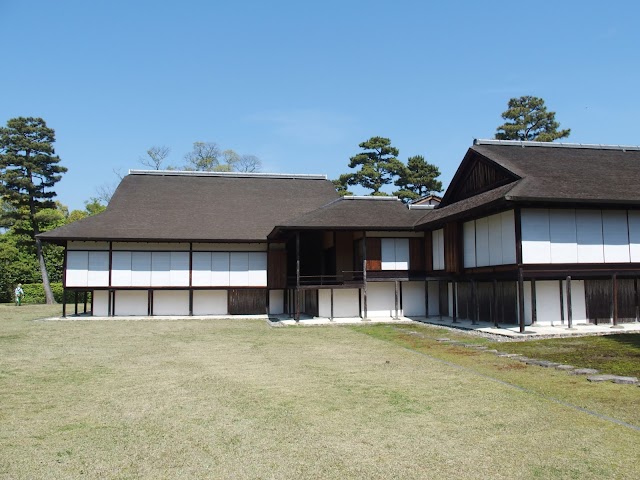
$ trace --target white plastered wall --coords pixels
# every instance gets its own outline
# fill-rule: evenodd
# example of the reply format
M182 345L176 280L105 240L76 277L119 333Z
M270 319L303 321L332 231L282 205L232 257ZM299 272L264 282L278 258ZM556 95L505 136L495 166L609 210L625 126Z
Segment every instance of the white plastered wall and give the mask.
M395 282L369 282L367 285L367 317L393 317L396 315L395 310Z
M269 290L269 314L274 315L280 315L284 313L284 290Z
M536 292L536 304L537 324L559 326L563 325L562 320L564 314L564 325L567 326L568 322L568 307L567 284L566 280L562 280L562 312L560 301L560 280L547 280L541 281L539 280L535 282ZM586 316L585 283L583 280L571 280L571 287L572 322L575 324L581 324L588 323ZM525 322L527 325L531 324L532 316L531 289L531 282L527 281L525 285Z
M104 290L98 290L92 293L93 299L93 303L92 316L108 316L108 291Z
M351 318L360 316L359 307L359 289L333 289L334 305L334 318ZM331 315L331 289L319 289L319 317L329 318Z
M412 281L410 282L402 282L402 314L406 316L425 316L425 282L421 281Z
M173 291L175 290L156 290L153 294L153 312L154 316L163 315L189 315L189 292L186 290Z
M148 290L117 290L115 293L115 310L114 314L117 316L147 316L148 312Z
M227 290L195 290L193 293L193 315L226 315L228 312L228 308L227 301L228 297ZM154 314L156 313L154 309Z

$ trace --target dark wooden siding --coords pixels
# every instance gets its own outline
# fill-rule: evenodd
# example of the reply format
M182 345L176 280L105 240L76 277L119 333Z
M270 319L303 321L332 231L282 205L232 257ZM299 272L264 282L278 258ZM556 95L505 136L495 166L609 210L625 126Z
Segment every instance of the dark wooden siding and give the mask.
M585 282L585 293L586 313L590 323L610 323L612 316L612 279L587 279ZM635 284L633 279L617 279L618 287L618 322L635 322Z
M229 314L234 315L249 315L266 314L266 307L267 289L230 289L228 293L228 306Z
M409 270L414 271L425 271L425 256L424 239L420 238L409 238L409 251L410 255Z
M274 289L281 289L286 287L287 267L287 257L286 250L282 249L283 250L268 250L268 287Z
M495 286L496 290L494 295L494 286L493 282L477 282L475 286L475 302L474 299L473 283L469 282L459 282L457 285L457 313L459 318L473 320L476 315L476 308L479 321L488 322L497 321L502 324L517 324L517 297L516 288L517 286L515 282L497 282Z
M439 311L441 316L449 316L453 312L449 312L449 305L448 284L446 281L438 281L439 289Z
M303 312L308 315L315 316L319 316L318 300L318 289L312 290L304 290L304 308Z
M433 262L432 239L432 231L427 231L429 232L425 232L424 243L424 254L425 272L433 272Z
M471 165L464 180L460 182L447 200L448 204L468 198L472 196L505 184L515 179L511 175L484 161L478 160Z
M338 231L336 234L336 274L340 275L343 271L362 270L362 264L356 269L353 268L354 264L353 251L354 245L352 232L342 232Z
M367 269L368 270L376 271L381 270L381 238L367 238L366 249L367 263L366 261Z
M462 262L460 244L461 235L459 223L451 223L444 226L444 243L445 265L445 271L449 273L459 273L461 270Z

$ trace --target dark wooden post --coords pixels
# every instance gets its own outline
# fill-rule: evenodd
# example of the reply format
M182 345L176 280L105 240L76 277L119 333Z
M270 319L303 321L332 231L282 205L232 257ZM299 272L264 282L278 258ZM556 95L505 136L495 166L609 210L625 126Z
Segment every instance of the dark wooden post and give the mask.
M457 282L453 280L452 289L452 313L453 323L457 323Z
M86 315L87 309L87 296L88 292L86 290L83 295L83 300L84 306L83 313L85 313Z
M366 266L367 262L367 256L366 241L367 243L366 231L363 231L362 246L362 252L363 266L362 264L363 272L363 320L367 320L368 314L367 289L367 270Z
M498 316L498 283L496 279L494 279L493 282L493 304L492 313L494 326L495 328L499 328Z
M425 280L425 318L429 318L429 284L428 280Z
M74 315L78 315L78 290L74 291Z
M565 316L564 315L564 291L563 289L562 280L559 280L559 290L560 304L561 324L564 325Z
M333 321L334 317L334 290L332 287L330 290L330 321Z
M298 322L300 318L300 233L298 230L296 233L296 287L294 295L295 309L295 321Z
M634 281L635 302L635 321L638 322L640 321L640 311L638 285L638 278L635 278Z
M572 313L571 280L571 276L567 276L566 283L567 306L567 316L568 328L571 329L573 328L572 321Z
M63 289L62 308L62 318L66 318L66 289L63 285Z
M471 293L472 297L472 308L473 310L471 316L473 326L478 323L479 317L479 308L477 294L477 284L475 280L471 280L471 285L472 289Z
M518 272L518 307L519 325L519 329L520 333L525 333L525 316L524 293L524 288L523 269L519 267Z
M532 325L535 325L537 322L537 313L536 286L535 279L531 279L531 291L532 313Z
M394 319L398 319L399 317L399 283L397 280L394 282L395 306L395 314Z
M613 273L612 280L612 314L613 312L612 318L614 327L618 326L618 288L617 275Z
M192 280L193 268L193 244L191 241L189 244L189 316L193 316L193 284Z

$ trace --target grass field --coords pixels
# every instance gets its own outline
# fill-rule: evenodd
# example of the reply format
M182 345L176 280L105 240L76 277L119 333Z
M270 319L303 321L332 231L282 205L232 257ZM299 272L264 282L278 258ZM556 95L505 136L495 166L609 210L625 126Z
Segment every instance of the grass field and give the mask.
M59 307L29 306L0 306L0 478L253 478L300 479L479 478L637 478L640 431L584 412L557 400L640 426L640 388L626 385L596 384L538 367L526 367L495 356L440 344L428 338L437 332L426 327L270 328L262 321L228 320L202 321L33 321L37 318L58 312Z

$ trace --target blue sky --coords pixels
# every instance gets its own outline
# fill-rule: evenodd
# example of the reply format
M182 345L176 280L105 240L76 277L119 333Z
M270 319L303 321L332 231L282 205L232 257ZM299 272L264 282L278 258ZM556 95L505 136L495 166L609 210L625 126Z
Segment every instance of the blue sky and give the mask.
M261 157L265 171L296 173L326 173L331 179L348 170L348 158L358 152L358 144L372 136L390 137L403 159L419 153L441 168L443 183L447 185L473 138L492 138L509 98L524 95L542 96L563 127L573 129L568 141L580 143L640 144L638 113L640 109L640 30L637 26L640 8L635 1L544 1L524 3L509 1L325 1L320 2L268 1L40 1L0 0L2 67L0 78L0 124L15 116L42 116L57 133L56 150L69 170L57 187L59 201L78 209L101 185L117 182L112 169L144 168L137 161L151 145L166 145L173 149L169 161L180 165L194 141L214 141L222 147Z

